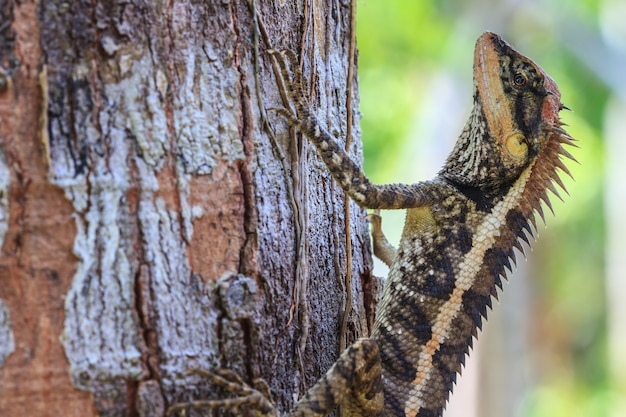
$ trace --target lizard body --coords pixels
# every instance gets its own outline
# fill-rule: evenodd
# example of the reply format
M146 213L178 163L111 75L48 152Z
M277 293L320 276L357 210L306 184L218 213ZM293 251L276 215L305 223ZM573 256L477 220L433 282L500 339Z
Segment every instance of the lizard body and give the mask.
M384 258L391 266L370 339L378 349L382 368L383 416L440 416L453 384L475 337L507 268L511 269L515 246L521 249L520 239L528 242L527 233L532 234L535 212L541 213L541 201L549 205L547 190L554 190L553 181L561 185L557 169L569 173L560 159L561 155L570 156L561 145L572 140L561 128L558 113L563 107L557 85L538 65L515 50L495 33L486 32L477 40L474 62L474 106L464 129L443 168L433 180L414 184L373 185L333 138L323 129L305 100L297 68L294 82L287 83L296 108L296 116L281 112L314 143L333 176L344 190L362 207L373 209L407 209L407 216L399 247L394 255L387 243ZM286 80L290 76L285 62L279 58ZM361 415L349 409L347 415Z
M391 247L380 231L380 222L374 222L374 252L391 266L382 299L377 308L373 331L370 338L360 340L346 350L328 372L304 395L289 415L305 417L325 415L339 404L345 416L389 416L432 417L441 416L453 384L494 297L517 248L532 235L536 212L542 216L541 201L549 206L547 190L555 191L554 182L563 187L557 171L569 172L559 157L572 157L562 147L573 140L561 127L558 114L563 107L556 83L535 63L515 50L495 33L484 32L477 41L474 60L474 103L469 119L454 148L434 180L412 184L374 185L317 120L304 95L300 71L293 53L273 51L296 109L295 115L284 109L279 111L315 145L332 175L349 196L363 207L373 209L407 209L406 221L398 249Z

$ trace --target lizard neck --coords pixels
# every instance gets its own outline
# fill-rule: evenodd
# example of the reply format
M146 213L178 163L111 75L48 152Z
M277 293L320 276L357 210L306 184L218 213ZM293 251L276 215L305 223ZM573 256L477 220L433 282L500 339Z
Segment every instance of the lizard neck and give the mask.
M474 105L463 130L452 151L448 157L439 175L454 184L467 188L482 189L485 194L503 194L499 188L503 187L508 188L527 166L527 164L515 164L506 158L508 151L503 149L502 140L497 138L490 131L483 108L483 104L479 95L475 92L474 99ZM524 155L525 160L529 161L528 155Z

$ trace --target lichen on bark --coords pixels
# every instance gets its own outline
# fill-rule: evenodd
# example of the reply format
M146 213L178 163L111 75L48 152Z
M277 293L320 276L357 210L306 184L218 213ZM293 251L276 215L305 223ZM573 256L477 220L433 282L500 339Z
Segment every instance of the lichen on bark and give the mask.
M8 308L0 298L0 367L4 364L6 360L13 352L15 348L13 332L11 328L11 323L10 316Z
M0 248L2 247L8 226L9 218L9 203L8 199L10 190L10 173L9 168L7 165L6 158L0 146Z

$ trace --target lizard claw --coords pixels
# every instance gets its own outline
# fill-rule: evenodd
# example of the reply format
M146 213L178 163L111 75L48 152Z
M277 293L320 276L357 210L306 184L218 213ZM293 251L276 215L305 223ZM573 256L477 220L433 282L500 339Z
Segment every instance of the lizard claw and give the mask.
M380 214L380 210L376 209L366 215L366 219L372 226L372 235L378 237L383 236L382 227L382 218Z
M164 415L168 416L191 409L229 409L236 410L243 407L253 410L256 415L267 417L277 417L277 412L271 400L269 387L266 382L260 379L255 379L253 387L244 382L238 375L231 371L226 369L217 369L213 371L207 371L199 369L190 369L185 372L185 375L189 375L194 374L209 380L216 385L221 387L227 391L235 394L236 397L210 400L197 400L186 402L177 403L169 407Z
M268 111L272 111L277 113L282 116L288 121L289 125L298 127L299 128L301 124L299 120L294 115L291 111L285 108L269 108Z
M373 210L365 216L365 219L374 225L374 223L376 223L380 226L382 223L382 219L380 213L380 209L377 209Z

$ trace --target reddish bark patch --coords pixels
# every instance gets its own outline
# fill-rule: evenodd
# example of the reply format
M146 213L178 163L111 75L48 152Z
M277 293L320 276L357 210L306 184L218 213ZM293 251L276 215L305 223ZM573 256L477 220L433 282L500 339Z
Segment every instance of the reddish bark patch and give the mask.
M194 214L193 227L193 234L188 251L191 268L193 272L200 275L204 282L216 280L227 271L238 272L239 267L241 251L245 242L244 219L244 203L243 186L237 166L223 164L215 168L212 176L198 176L191 180L189 184L190 193L189 202Z
M90 416L96 413L89 393L75 389L70 380L68 366L60 340L64 319L64 298L75 273L76 259L72 252L76 229L72 215L73 209L61 190L49 181L45 137L45 102L39 80L41 55L35 3L15 8L13 27L17 35L16 53L21 63L18 71L13 74L11 87L0 96L0 146L5 154L11 172L9 200L9 221L7 233L0 252L0 298L8 305L15 341L15 350L0 370L0 415L75 416Z

